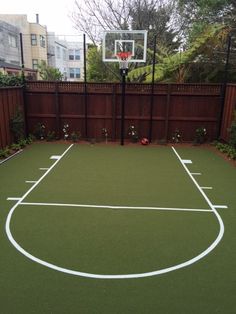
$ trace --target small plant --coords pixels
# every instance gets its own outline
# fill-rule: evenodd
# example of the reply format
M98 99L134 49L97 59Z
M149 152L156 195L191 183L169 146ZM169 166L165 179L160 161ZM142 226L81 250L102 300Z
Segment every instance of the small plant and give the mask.
M235 149L236 147L236 118L235 121L233 121L229 130L230 136L229 142L231 146L232 145Z
M18 144L19 144L21 148L23 148L27 146L27 140L23 139L19 141Z
M108 132L106 128L102 128L102 137L104 138L106 143L107 143L108 139Z
M10 155L10 151L8 147L4 147L6 148L0 150L0 158L2 159L6 158Z
M78 142L81 137L81 133L79 131L77 132L73 131L70 136L71 140L75 143Z
M35 136L31 134L29 134L29 135L26 139L26 141L28 145L33 144L31 143L35 140Z
M20 144L13 143L10 148L11 150L15 151L15 152L20 150L21 148Z
M46 141L53 141L57 138L56 137L55 131L48 131L46 138Z
M231 159L236 160L236 148L231 145L218 142L216 142L215 145L218 150L222 153L226 154L229 159Z
M128 131L128 135L131 141L131 142L136 143L138 140L138 134L137 130L134 125L130 125L132 126L129 126Z
M175 143L179 143L181 141L182 137L179 130L177 129L176 129L173 134L172 137L172 142Z
M207 131L205 127L200 127L196 129L195 133L195 137L194 142L197 144L201 144L205 142L206 140Z
M14 116L11 118L10 123L10 129L13 134L14 139L15 143L24 138L25 134L24 129L24 118L22 112L19 107L18 107Z
M41 123L38 123L35 127L34 134L37 139L43 140L45 139L45 135L46 129L45 125Z
M63 129L62 129L64 136L63 135L64 140L67 140L69 137L69 124L65 123L63 126Z

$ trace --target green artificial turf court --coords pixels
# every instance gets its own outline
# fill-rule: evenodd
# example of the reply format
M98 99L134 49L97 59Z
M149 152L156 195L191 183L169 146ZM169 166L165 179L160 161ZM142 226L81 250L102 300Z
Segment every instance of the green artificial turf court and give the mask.
M236 291L235 246L236 199L235 195L236 169L211 150L200 147L176 147L151 145L147 147L131 145L122 147L118 145L86 144L80 145L37 143L27 148L19 155L0 165L0 223L1 231L0 242L1 252L0 267L1 271L0 298L2 313L184 313L235 313L234 295Z

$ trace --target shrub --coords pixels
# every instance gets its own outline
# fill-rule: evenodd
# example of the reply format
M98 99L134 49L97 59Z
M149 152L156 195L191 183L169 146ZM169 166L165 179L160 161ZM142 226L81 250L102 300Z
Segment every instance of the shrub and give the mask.
M45 125L41 123L37 123L34 129L34 135L36 138L37 139L44 140L45 138L45 129L46 129Z
M71 140L74 142L78 142L79 141L81 137L81 133L79 131L77 132L73 131L70 136Z
M8 147L5 148L0 150L0 158L2 159L6 158L10 155L10 151Z
M131 142L136 143L138 140L139 139L137 130L134 125L130 125L132 126L129 126L128 131L128 135L131 141Z
M54 141L56 139L56 135L55 131L48 131L48 132L46 136L46 140L49 141Z
M24 129L24 118L22 112L19 107L18 107L15 114L10 120L10 129L13 134L14 138L14 141L17 142L24 138L25 134Z
M27 140L23 139L19 141L18 144L19 144L21 148L23 148L27 146Z
M228 144L224 144L219 142L218 141L215 145L218 150L222 153L226 154L230 159L236 160L236 148Z
M14 143L13 143L10 148L12 150L16 152L17 151L21 149L21 148L20 144L16 143L18 144Z
M64 136L64 140L67 140L69 137L69 124L65 123L63 126L63 129L62 129Z
M179 143L181 141L182 137L179 130L177 129L176 129L173 134L172 137L172 142L175 143Z
M202 126L202 127L197 128L195 132L195 137L194 142L198 144L201 144L205 142L206 140L207 131L205 127Z
M236 147L236 120L234 121L233 121L229 130L230 136L229 142L231 146L232 145L235 149Z

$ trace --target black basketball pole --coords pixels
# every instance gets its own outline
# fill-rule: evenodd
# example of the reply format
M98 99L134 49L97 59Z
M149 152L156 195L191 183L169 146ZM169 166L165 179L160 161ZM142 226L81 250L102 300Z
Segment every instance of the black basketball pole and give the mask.
M125 69L121 69L122 83L122 90L121 107L121 141L120 143L123 147L124 143L124 133L125 115L125 95L126 81L126 77L127 71Z
M87 76L86 59L86 36L87 35L83 34L83 46L84 68L84 101L85 119L85 135L86 141L88 138L88 120L87 122L88 116L87 111L88 113L87 106Z
M153 55L152 75L151 93L150 104L150 117L149 136L149 140L150 144L152 140L152 135L153 117L153 112L154 94L154 89L155 73L156 55L156 47L157 35L155 35L154 38Z

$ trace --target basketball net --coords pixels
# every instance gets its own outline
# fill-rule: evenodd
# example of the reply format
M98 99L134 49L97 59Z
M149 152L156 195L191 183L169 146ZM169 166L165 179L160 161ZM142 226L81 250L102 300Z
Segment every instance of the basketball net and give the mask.
M117 59L118 57L119 63L119 64L121 75L127 75L128 71L128 65L130 58L131 60L132 54L131 52L120 52L116 54Z

